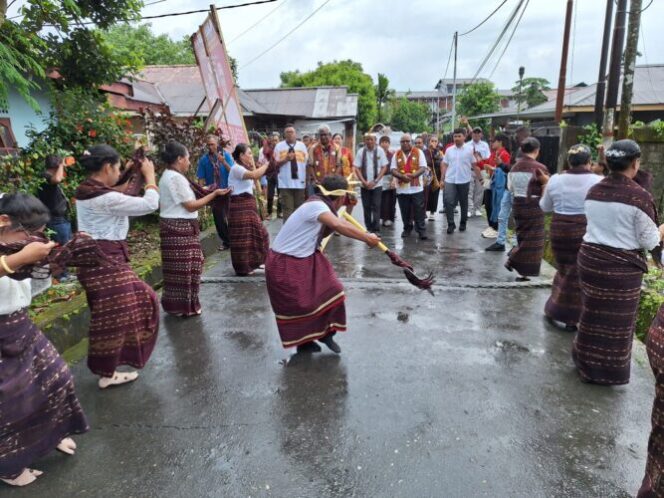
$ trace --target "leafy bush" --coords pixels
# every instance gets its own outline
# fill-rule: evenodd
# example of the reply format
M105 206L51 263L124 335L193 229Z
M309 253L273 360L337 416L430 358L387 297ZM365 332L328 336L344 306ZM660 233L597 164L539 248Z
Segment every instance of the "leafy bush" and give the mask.
M636 335L640 340L645 341L648 330L660 307L664 302L664 279L662 279L662 271L656 268L652 268L644 277L643 288L639 305L636 326Z
M54 96L53 109L49 116L47 129L41 131L31 128L27 133L31 143L17 156L0 158L0 182L5 190L18 190L34 194L43 182L44 165L46 156L53 154L60 155L72 155L76 158L81 156L85 150L95 144L106 143L116 148L122 157L127 157L132 153L134 143L129 120L121 114L115 113L99 94L79 89L58 91ZM70 197L85 175L84 170L76 163L66 170L67 175L62 185L66 195Z
M592 157L595 162L598 158L598 146L602 144L602 135L594 124L590 124L583 127L584 132L580 134L578 138L580 143L587 145L591 148L592 153Z

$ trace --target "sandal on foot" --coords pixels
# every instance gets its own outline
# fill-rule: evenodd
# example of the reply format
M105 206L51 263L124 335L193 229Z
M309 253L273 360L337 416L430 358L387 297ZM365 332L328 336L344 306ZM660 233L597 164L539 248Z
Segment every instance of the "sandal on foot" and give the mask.
M34 482L37 478L43 474L43 472L35 469L31 469L25 468L21 474L17 477L13 479L0 479L2 481L9 485L14 486L20 487L25 486Z
M113 377L104 377L100 378L98 384L100 389L105 389L111 386L121 385L135 381L138 377L138 372L115 372Z
M57 445L56 449L61 452L68 455L74 455L77 448L75 441L70 437L65 438Z

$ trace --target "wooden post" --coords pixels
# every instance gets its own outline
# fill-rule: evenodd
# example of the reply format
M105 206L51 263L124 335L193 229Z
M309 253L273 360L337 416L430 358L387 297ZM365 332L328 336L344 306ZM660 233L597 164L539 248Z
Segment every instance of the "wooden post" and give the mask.
M618 139L627 138L629 130L629 125L631 121L631 112L633 92L633 84L639 35L642 4L642 0L631 0L627 36L626 46L624 54L624 63L623 78L621 102L618 123Z
M627 7L627 0L617 0L617 6L614 27L608 83L603 128L604 145L607 146L613 141L615 118L615 110L617 103L617 98L620 79L623 48L625 33L625 26Z
M606 92L606 87L607 77L606 70L608 59L611 35L611 28L613 13L614 0L607 0L603 38L600 59L600 65L596 93L594 115L596 127L599 132L602 128L604 113L604 100Z
M560 70L557 93L555 116L555 122L560 123L562 119L564 100L565 96L566 76L567 63L571 25L573 10L573 0L567 0L567 4L565 21L563 41Z

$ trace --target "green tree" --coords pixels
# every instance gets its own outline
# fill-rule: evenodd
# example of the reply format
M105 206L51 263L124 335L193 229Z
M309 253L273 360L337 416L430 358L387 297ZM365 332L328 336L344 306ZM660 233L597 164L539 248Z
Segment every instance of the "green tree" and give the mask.
M383 74L378 72L378 82L375 86L375 90L377 103L377 121L382 122L385 118L385 109L390 99L394 97L395 93L394 90L389 88L389 79Z
M8 88L13 88L34 108L39 108L31 93L40 87L38 81L44 80L47 68L56 67L61 76L60 83L64 86L91 86L112 81L135 67L136 58L120 59L115 56L105 40L95 28L105 29L118 22L136 19L143 4L142 0L26 0L20 11L20 18L6 19L7 1L0 2L0 104L7 105Z
M463 89L458 96L457 101L457 110L459 115L471 117L494 112L500 110L500 95L495 91L493 83L489 82L477 82ZM476 125L488 127L488 120L470 119L472 125Z
M328 62L326 63L319 62L315 70L302 73L297 70L295 71L284 72L280 74L282 88L293 87L338 86L348 86L349 92L358 94L358 125L360 130L364 131L369 129L375 122L377 110L376 94L372 77L364 72L361 64L350 60Z
M405 97L390 100L390 110L391 118L389 123L392 128L400 131L418 133L432 131L430 120L430 109L425 103L411 102Z
M526 109L543 103L548 100L543 91L550 90L550 82L544 78L531 77L522 79L521 85L519 85L519 81L516 82L515 86L511 89L515 100L520 104L526 103Z
M103 36L111 47L114 54L121 58L127 58L133 55L139 57L143 65L197 64L191 43L187 36L179 41L174 41L165 34L156 35L152 32L151 24L144 24L135 26L125 23L112 26L103 32Z

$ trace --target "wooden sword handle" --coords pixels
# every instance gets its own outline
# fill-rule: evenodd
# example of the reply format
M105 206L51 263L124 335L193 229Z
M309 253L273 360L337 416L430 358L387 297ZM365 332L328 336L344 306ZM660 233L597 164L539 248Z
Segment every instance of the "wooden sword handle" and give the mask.
M367 229L348 213L344 211L341 215L345 218L344 219L356 227L356 228L365 233L367 232ZM389 249L386 245L379 241L377 248L386 253Z

